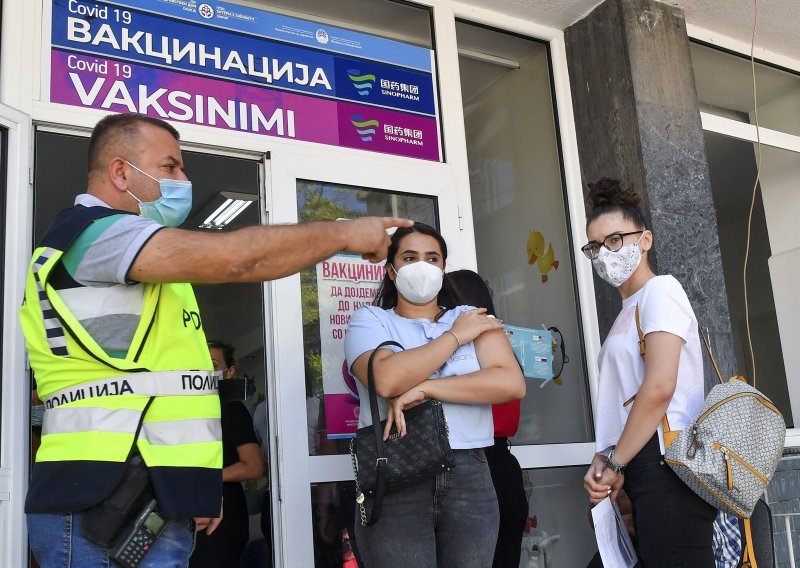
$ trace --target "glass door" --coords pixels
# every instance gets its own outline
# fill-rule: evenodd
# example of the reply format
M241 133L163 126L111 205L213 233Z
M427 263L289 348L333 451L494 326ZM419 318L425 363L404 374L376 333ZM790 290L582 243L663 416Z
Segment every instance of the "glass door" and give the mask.
M282 521L282 566L342 567L351 555L355 497L349 442L353 436L359 418L354 378L347 373L343 349L344 335L350 315L363 304L371 302L384 272L383 263L373 265L357 256L340 254L300 274L274 283L274 367L277 380L276 436L280 514ZM459 212L454 183L446 166L414 163L415 168L398 168L379 158L363 163L305 159L301 156L273 156L271 160L273 209L276 216L285 213L288 221L332 220L373 215L407 217L439 228L451 248L448 269L472 266L471 238L459 229Z
M490 287L498 317L512 326L528 329L545 341L544 369L526 372L527 393L521 404L521 415L517 433L508 440L523 470L528 503L528 518L522 542L521 566L585 566L597 549L587 516L587 499L582 480L595 449L590 388L590 366L595 363L587 358L586 338L595 324L582 311L577 281L591 269L588 263L576 264L575 255L583 227L575 224L574 213L584 205L567 201L552 78L550 44L470 22L456 21L456 25L473 222L476 244L477 270ZM547 349L547 341L554 345L551 354Z

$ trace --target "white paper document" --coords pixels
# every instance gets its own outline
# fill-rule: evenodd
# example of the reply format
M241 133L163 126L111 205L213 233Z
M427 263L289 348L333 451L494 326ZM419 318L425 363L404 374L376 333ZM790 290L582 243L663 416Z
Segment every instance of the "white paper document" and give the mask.
M632 568L637 564L638 559L618 507L608 497L591 509L597 545L605 568Z

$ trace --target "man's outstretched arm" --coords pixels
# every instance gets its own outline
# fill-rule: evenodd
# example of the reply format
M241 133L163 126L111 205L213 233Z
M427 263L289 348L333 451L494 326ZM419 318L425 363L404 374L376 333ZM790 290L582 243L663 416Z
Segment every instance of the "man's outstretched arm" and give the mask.
M339 252L358 254L375 263L385 258L390 241L386 228L413 226L413 221L391 217L365 217L353 220L336 222L324 221L293 225L254 226L223 234L173 229L164 229L155 234L142 249L131 267L128 275L131 280L143 282L178 282L201 283L256 282L278 279L305 269Z

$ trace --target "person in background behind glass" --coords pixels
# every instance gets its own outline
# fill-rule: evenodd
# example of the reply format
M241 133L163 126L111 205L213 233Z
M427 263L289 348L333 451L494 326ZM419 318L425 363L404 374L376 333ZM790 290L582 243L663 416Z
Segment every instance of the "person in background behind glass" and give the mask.
M216 531L209 535L201 531L197 533L195 547L190 560L190 568L238 568L242 554L249 539L249 519L242 482L261 478L264 474L264 463L250 414L241 401L221 401L221 417L223 452L223 518ZM225 342L211 339L208 344L214 370L223 371L223 380L235 377L237 370L234 347Z
M518 461L510 451L509 437L516 435L520 419L520 399L492 406L494 428L494 445L484 449L498 501L500 516L499 530L492 568L518 567L520 563L522 537L528 514L528 502L525 494L522 471ZM491 293L485 281L476 272L469 270L458 270L446 274L458 299L451 304L443 301L444 307L455 308L458 304L462 304L485 308L488 315L496 316Z

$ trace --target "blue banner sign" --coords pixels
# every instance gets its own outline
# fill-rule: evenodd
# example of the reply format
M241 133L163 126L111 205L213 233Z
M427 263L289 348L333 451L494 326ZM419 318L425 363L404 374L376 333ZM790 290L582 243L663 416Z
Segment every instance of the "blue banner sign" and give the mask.
M441 160L432 50L401 42L225 2L207 2L192 0L52 0L50 101L120 112L137 112L168 119L433 160Z
M311 49L301 44L289 42L294 35L277 40L214 26L194 12L193 19L167 18L141 6L171 7L170 12L176 12L180 2L191 5L196 3L182 0L176 3L160 1L112 3L71 0L55 0L53 6L52 46L56 48L100 55L162 68L283 90L339 99L430 115L436 114L432 73L401 66L400 61L411 62L402 52L425 52L430 68L431 52L422 48L354 32L332 28L351 40L346 45L383 45L387 43L403 47L390 64L376 59L356 59L340 56L318 43ZM284 29L278 22L285 20L295 28L303 20L247 9L249 14L260 14L270 23L268 28L259 20L233 20L245 28ZM227 14L238 13L225 8ZM221 2L214 5L223 10Z

